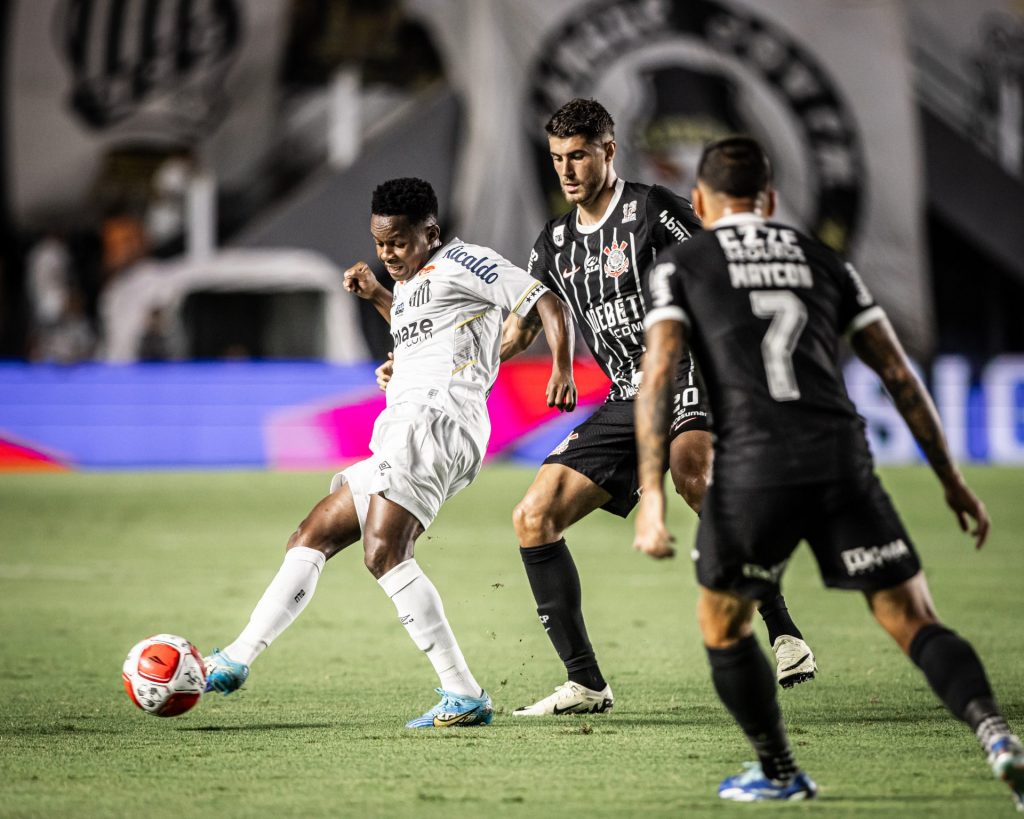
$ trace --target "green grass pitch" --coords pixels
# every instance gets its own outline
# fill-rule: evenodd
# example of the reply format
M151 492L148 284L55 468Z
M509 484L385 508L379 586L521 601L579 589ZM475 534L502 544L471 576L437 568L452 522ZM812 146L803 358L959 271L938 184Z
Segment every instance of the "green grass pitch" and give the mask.
M474 673L494 696L497 713L492 727L412 732L401 726L435 703L435 676L397 621L393 608L362 564L358 545L330 561L309 609L255 664L248 686L229 698L208 694L190 714L164 721L136 711L122 691L119 667L130 645L150 633L182 633L205 651L232 640L278 566L288 533L326 489L329 475L262 472L0 475L0 816L417 816L746 816L765 811L836 816L1009 816L1014 813L1006 786L994 781L970 732L947 716L920 676L872 622L859 595L823 591L808 551L800 549L786 577L786 598L820 660L819 680L779 694L800 761L822 787L816 802L784 806L725 805L715 798L715 784L752 755L712 691L694 617L695 586L688 558L695 520L677 501L671 514L681 557L659 564L631 551L632 524L600 512L571 530L568 538L580 570L590 635L617 698L612 714L527 720L510 717L511 709L549 692L564 674L537 620L510 524L510 511L532 478L533 471L489 464L474 485L450 502L420 544L416 557L440 590L450 619ZM1024 730L1024 658L1020 646L1024 470L971 470L968 476L991 509L995 527L988 547L977 554L956 526L929 471L915 467L882 473L924 558L940 614L977 646L1012 723Z

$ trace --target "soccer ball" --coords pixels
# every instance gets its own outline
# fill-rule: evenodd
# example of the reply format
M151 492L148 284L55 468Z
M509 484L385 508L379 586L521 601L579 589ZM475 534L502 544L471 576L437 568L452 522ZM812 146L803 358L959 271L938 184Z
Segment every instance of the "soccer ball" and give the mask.
M131 648L123 665L123 683L128 696L137 707L150 714L162 717L177 716L189 710L197 703L205 688L206 671L198 650L185 638L169 634L159 634L144 639Z

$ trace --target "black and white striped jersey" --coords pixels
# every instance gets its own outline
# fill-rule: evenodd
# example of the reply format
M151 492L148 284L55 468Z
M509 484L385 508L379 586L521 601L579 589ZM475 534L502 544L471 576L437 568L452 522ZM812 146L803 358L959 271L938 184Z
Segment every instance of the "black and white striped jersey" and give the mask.
M576 208L546 224L531 253L526 271L560 296L570 308L592 355L612 382L608 401L633 400L641 380L640 363L644 352L643 335L643 280L658 251L684 242L701 226L689 202L663 187L619 180L616 184L615 193L601 221L595 225L579 225Z

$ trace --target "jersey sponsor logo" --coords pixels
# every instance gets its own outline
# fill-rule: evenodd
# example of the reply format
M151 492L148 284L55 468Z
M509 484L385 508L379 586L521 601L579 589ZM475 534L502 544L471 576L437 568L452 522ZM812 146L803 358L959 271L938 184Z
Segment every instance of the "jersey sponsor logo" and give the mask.
M410 307L420 307L430 302L431 298L430 280L426 279L408 299L408 303Z
M630 222L636 221L637 217L637 200L633 200L623 205L622 217L621 221L623 225Z
M463 245L458 245L449 250L445 255L446 258L459 264L471 272L478 278L491 285L500 277L496 271L497 262L493 262L489 266L485 263L491 260L486 256L478 258L468 253Z
M659 221L676 240L677 242L682 243L692 236L684 225L678 221L664 209L659 215Z
M779 228L757 224L732 227L724 227L713 230L728 262L788 261L793 262L805 262L806 258L795 231L787 228Z
M552 236L552 240L557 247L563 247L565 240L564 234L565 230L565 225L558 225L553 229Z
M539 257L537 250L534 247L531 251L527 265L526 270L527 273L532 275L533 271L533 267Z
M395 347L410 347L415 346L431 338L433 334L433 321L429 319L414 321L393 330L391 334L393 338Z
M910 557L910 549L901 537L889 543L881 546L846 550L840 553L848 574L852 576L877 570L890 563L895 563Z
M856 241L863 218L865 163L857 112L848 107L830 66L816 58L813 40L797 38L770 17L765 3L738 3L733 0L687 0L686 4L662 0L597 0L577 4L534 45L535 62L528 68L524 98L529 109L521 119L537 148L537 179L546 193L558 195L557 177L551 173L545 132L540 126L568 98L597 96L611 110L636 112L631 119L619 118L618 132L635 134L636 159L642 171L637 176L662 181L674 190L687 191L693 183L693 159L708 141L730 133L758 133L766 110L801 138L777 146L779 167L789 163L801 168L806 206L800 218L813 234L839 252L846 252ZM753 97L764 106L755 109L738 103ZM612 90L605 82L609 75L624 79ZM683 230L668 228L678 242L688 238ZM650 49L652 38L672 48Z
M435 269L435 265L428 265L420 270L417 274L417 277L422 277L427 275L427 274Z
M616 278L629 269L629 262L624 250L629 246L627 242L624 240L617 244L613 241L610 246L604 247L602 252L606 257L604 267L604 271L606 275Z
M587 274L596 273L600 267L600 257L596 255L592 255L587 258L584 265L584 269Z
M399 302L394 305L393 311L393 315L396 317L403 315L405 311L405 302Z
M584 315L587 325L596 333L609 335L616 338L642 333L643 315L641 298L637 293L601 302L587 308Z

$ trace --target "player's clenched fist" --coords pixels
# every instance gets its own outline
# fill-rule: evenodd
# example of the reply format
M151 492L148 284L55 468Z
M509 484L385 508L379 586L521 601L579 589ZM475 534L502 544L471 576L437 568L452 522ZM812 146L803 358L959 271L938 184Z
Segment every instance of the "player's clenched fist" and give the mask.
M393 374L394 360L394 353L388 353L388 359L375 369L376 382L378 386L382 391L386 391L389 382Z
M364 262L358 262L345 271L343 277L343 285L345 290L364 299L372 299L376 290L381 286L371 268Z
M634 548L656 559L670 558L676 554L673 545L674 538L668 531L664 523L664 496L653 490L648 490L641 495L635 526Z

